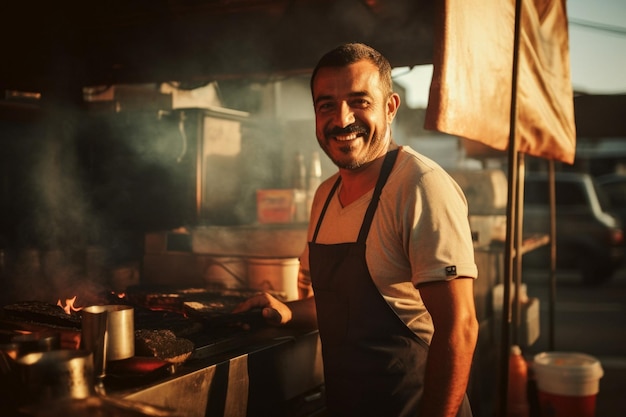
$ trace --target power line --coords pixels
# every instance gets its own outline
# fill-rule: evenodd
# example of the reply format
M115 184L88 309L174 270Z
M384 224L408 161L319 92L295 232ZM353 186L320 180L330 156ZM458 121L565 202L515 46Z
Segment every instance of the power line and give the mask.
M626 27L610 25L586 20L582 19L570 18L568 20L569 24L607 32L626 36Z

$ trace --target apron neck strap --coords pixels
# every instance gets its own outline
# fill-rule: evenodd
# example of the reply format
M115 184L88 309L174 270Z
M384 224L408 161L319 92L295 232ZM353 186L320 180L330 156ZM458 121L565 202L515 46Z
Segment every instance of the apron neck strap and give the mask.
M397 148L386 154L370 203L367 209L361 229L358 237L357 242L361 243L365 243L367 236L369 232L374 215L378 205L382 189L386 183L397 158L399 149Z
M312 237L312 242L316 242L317 236L321 226L322 221L333 196L335 193L341 181L341 176L339 175L332 188L326 200L322 210L319 217L314 233Z
M364 243L369 232L372 220L377 207L382 189L386 182L396 161L399 149L399 147L387 153L383 162L379 176L374 190L373 195L365 215L363 223L360 230L357 242ZM341 181L341 176L338 176L328 196L321 212L312 238L312 242L316 242L317 236L321 226L321 224L331 200L337 189Z

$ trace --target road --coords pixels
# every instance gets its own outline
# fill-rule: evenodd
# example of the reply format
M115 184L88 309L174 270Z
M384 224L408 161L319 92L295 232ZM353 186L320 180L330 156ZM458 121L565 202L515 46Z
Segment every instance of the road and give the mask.
M622 386L626 383L626 266L621 269L604 285L597 287L586 287L582 285L579 277L573 273L557 273L554 337L554 350L572 352L581 352L594 356L600 360L605 373L600 383L600 392L598 396L596 413L597 417L626 417L626 400ZM522 280L526 283L529 296L540 298L540 321L541 325L540 338L524 353L531 357L536 353L550 350L549 307L549 279L547 273L535 270L524 270Z

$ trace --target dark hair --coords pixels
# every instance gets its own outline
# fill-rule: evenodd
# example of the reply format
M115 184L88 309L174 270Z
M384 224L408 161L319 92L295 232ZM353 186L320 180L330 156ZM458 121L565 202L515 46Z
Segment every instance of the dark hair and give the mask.
M367 60L373 63L379 69L379 77L382 85L381 88L386 96L390 95L393 91L391 73L391 66L389 62L381 53L369 46L361 43L348 43L338 46L321 57L313 71L310 82L311 93L313 90L313 83L318 72L321 68L330 67L343 67L363 60Z

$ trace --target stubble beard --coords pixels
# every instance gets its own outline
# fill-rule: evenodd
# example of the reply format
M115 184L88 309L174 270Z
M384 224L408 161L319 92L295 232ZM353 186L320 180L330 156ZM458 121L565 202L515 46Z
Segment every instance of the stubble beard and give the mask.
M347 159L342 159L331 153L329 143L335 139L328 139L328 137L333 135L326 134L322 148L332 162L340 169L352 170L356 170L376 159L379 148L389 134L389 128L388 126L382 134L374 134L369 141L365 154L354 157L350 156L355 152L356 147L349 142L344 145L341 145L337 148L341 154L347 156ZM364 137L368 137L369 135L365 133Z
M349 170L353 170L357 169L363 165L363 158L358 158L356 159L350 156L355 152L355 147L349 144L339 147L339 151L346 156L346 159L339 159L332 161L340 168Z

